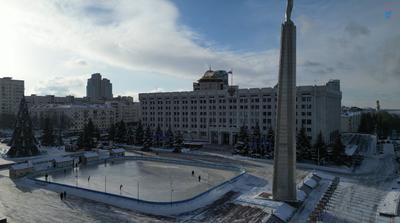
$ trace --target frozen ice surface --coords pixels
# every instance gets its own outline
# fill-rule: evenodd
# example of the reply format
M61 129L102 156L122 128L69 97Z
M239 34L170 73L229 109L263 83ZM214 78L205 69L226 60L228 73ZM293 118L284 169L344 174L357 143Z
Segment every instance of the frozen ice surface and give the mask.
M139 192L139 199L143 200L152 201L170 202L172 193L172 201L188 199L197 195L207 190L212 187L232 178L239 174L239 172L225 170L191 166L157 162L147 161L136 161L128 160L105 164L82 166L76 171L70 169L65 172L61 171L53 172L49 173L49 181L74 186L78 185L79 187L116 194L121 194L128 197L137 198ZM38 178L44 181L44 176ZM194 170L194 176L191 175ZM199 176L201 177L200 183Z
M23 223L61 223L68 222L68 223L97 222L173 222L171 219L145 215L135 212L125 210L96 202L92 202L88 200L70 196L67 195L67 200L61 201L58 194L53 192L41 189L33 189L16 186L10 178L0 176L0 216L7 218L8 222Z

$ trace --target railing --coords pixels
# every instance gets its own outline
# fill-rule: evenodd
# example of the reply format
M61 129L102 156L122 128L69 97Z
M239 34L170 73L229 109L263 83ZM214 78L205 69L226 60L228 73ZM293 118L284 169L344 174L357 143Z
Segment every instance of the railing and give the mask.
M187 165L220 169L239 171L238 175L211 188L193 197L186 199L177 201L167 202L148 201L125 196L89 189L52 182L47 182L33 177L40 175L44 171L37 172L28 178L40 186L45 187L54 185L59 188L53 188L53 190L58 191L70 190L70 192L75 193L75 195L125 208L129 208L149 213L153 213L152 211L148 211L146 207L151 206L161 208L163 207L169 209L169 211L175 214L180 213L189 209L197 209L196 205L189 205L189 203L206 200L206 203L210 203L218 198L218 196L207 196L213 193L225 193L229 191L227 186L236 182L239 178L243 176L246 172L243 168L231 165L218 164L201 161L194 161L160 158L135 156L128 156L124 157L110 158L106 161L131 160L138 160L160 162L170 163L183 165ZM113 201L110 197L120 200L122 199L131 202L127 206L119 202ZM90 192L83 194L86 196L79 195L80 192ZM97 162L100 163L104 162L104 160ZM60 170L60 168L53 170L55 171ZM163 214L158 212L155 214ZM47 170L48 172L52 170Z

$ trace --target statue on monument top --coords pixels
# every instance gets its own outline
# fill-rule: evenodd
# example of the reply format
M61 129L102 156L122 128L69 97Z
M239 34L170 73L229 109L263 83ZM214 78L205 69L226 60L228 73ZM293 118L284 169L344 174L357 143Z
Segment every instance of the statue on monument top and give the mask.
M293 0L288 0L287 5L285 17L285 21L291 21L291 15L293 7Z

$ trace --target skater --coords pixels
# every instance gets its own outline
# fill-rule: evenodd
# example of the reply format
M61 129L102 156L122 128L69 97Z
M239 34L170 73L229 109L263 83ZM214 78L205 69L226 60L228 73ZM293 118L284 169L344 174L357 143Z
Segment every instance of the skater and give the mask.
M201 176L199 174L198 179L199 183L201 180Z
M192 170L192 176L194 176L194 170Z
M63 195L64 200L65 200L67 195L66 190L65 192L64 190Z

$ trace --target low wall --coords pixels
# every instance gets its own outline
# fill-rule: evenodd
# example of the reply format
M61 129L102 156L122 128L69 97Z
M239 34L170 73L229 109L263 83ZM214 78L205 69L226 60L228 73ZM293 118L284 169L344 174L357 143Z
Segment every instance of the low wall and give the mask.
M51 182L48 182L31 177L26 179L36 186L53 191L58 192L66 191L67 195L72 195L92 200L127 209L138 211L145 213L157 215L170 216L192 211L210 204L217 200L225 194L233 189L245 172L242 168L233 166L196 161L191 161L170 159L149 157L145 157L127 156L128 157L116 158L110 160L137 160L161 162L204 167L240 171L239 175L236 176L231 179L213 187L204 192L197 195L191 198L179 201L167 202L159 202L147 201L129 197L98 191Z

